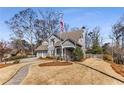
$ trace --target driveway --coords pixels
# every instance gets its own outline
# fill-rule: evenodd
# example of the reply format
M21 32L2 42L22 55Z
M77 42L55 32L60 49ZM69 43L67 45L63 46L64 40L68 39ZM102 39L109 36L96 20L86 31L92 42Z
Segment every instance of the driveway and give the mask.
M32 57L34 58L26 58L20 59L20 63L24 63L36 61L37 59L37 57ZM13 63L15 61L7 61L7 63ZM1 64L5 64L5 62L1 62Z
M22 58L21 63L12 65L13 66L10 66L3 68L0 69L0 84L20 84L23 79L24 79L27 74L29 70L27 69L29 69L29 65L34 63L38 63L36 62L40 61L35 58L26 58L28 59L23 59Z

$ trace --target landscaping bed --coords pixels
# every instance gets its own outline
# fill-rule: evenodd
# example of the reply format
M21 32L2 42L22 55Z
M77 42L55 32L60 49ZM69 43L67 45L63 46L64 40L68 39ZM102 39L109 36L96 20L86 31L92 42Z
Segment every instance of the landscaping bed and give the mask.
M119 74L124 77L124 67L122 67L122 65L117 64L113 63L112 65L111 63L111 66L115 72Z
M10 64L0 64L0 68L3 68L14 64L8 63Z
M45 63L39 64L40 67L45 66L61 66L72 65L72 63L66 62L47 62L49 63Z

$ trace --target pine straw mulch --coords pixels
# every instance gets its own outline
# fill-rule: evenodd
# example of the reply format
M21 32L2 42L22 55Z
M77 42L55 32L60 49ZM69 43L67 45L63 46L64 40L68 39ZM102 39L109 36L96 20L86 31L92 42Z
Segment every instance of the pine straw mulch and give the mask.
M72 65L72 63L68 62L49 62L45 63L39 64L40 67L45 66L63 66Z
M7 64L0 64L0 68L3 68L14 64L9 63Z
M118 64L112 63L111 66L114 71L124 77L124 67L123 66Z

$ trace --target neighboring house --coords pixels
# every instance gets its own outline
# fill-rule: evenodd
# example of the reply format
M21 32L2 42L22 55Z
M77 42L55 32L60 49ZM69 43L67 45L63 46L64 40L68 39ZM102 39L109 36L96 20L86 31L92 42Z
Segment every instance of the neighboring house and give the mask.
M84 38L84 31L82 28L81 30L68 32L62 32L57 34L53 34L45 41L36 49L37 57L41 57L45 58L47 56L56 57L60 57L70 59L72 59L73 55L73 53L72 53L74 49L78 46L82 48L83 50L84 46L84 41L85 43L83 36Z
M21 50L13 49L10 53L11 56L25 56L27 54L25 52Z
M6 52L5 54L4 52L4 58L8 58L11 57L10 51L11 53L12 49L10 48L8 48Z

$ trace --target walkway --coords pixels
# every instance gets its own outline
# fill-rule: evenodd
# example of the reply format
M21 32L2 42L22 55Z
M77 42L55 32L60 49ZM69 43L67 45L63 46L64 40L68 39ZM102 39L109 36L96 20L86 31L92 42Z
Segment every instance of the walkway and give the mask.
M26 65L19 70L14 77L11 78L13 79L11 79L3 85L19 85L26 76L28 72L30 64L29 64L27 65Z

